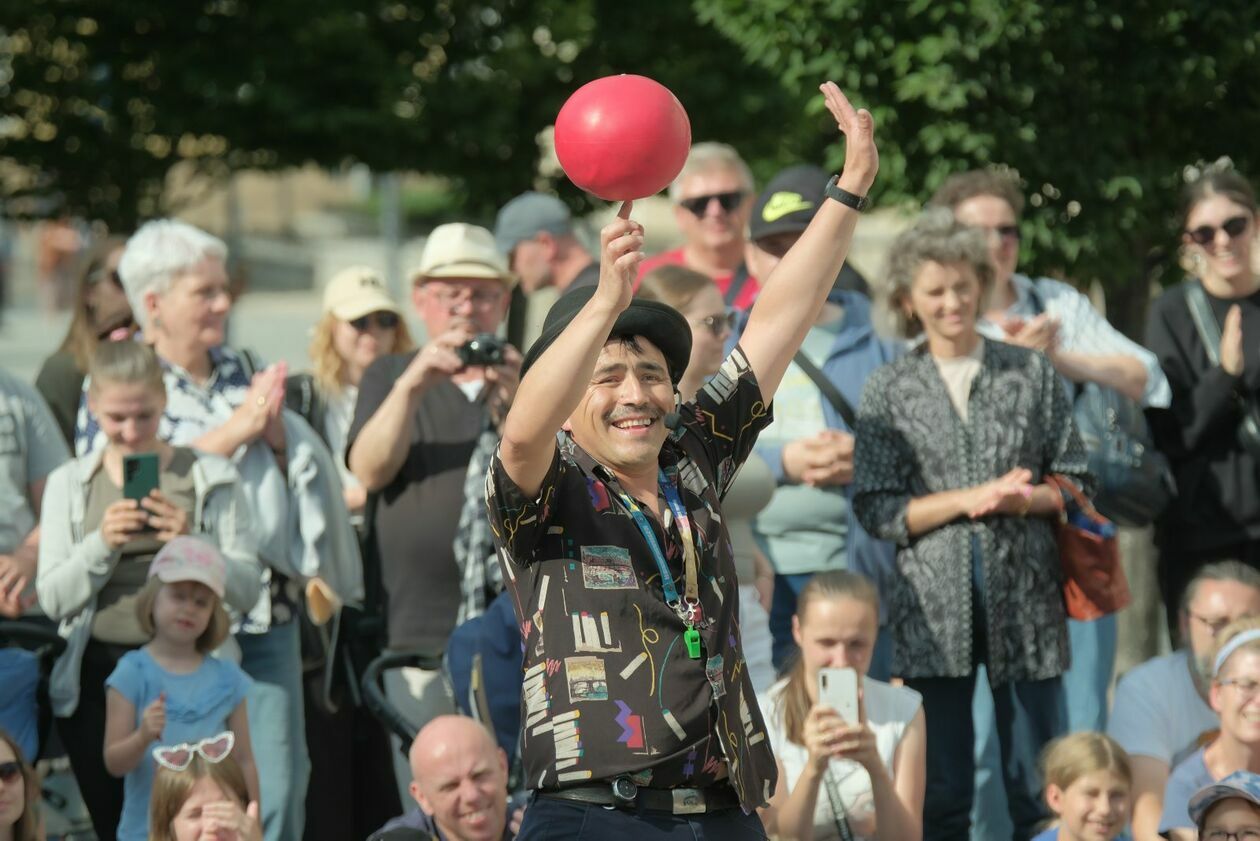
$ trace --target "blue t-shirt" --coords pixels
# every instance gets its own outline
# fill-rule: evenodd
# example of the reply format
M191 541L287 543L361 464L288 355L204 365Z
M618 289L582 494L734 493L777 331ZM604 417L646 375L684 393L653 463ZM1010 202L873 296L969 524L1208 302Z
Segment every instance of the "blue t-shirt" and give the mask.
M117 691L135 706L136 726L140 726L144 710L164 691L166 699L166 725L160 740L151 746L192 743L228 730L228 717L244 700L252 681L236 664L207 656L197 670L188 674L171 673L162 668L145 649L141 648L123 655L105 685ZM149 804L155 764L150 751L146 750L141 763L125 776L123 810L117 834L118 841L147 841Z
M1163 811L1159 827L1160 834L1164 834L1173 829L1194 829L1195 824L1189 817L1188 805L1191 798L1198 790L1216 782L1206 767L1204 759L1204 748L1200 748L1175 767L1170 775L1164 791Z

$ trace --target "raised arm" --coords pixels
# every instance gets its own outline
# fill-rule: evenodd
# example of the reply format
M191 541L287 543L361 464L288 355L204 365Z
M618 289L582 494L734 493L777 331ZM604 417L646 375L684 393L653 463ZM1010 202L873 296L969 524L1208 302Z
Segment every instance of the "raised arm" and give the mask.
M615 220L601 230L601 272L597 291L552 344L531 366L520 384L514 401L504 423L500 455L504 470L521 491L530 496L537 495L553 459L556 435L582 399L602 349L618 317L630 303L633 283L642 254L643 227L628 218L632 204L626 201Z
M826 199L808 227L765 281L740 342L767 403L771 401L787 367L815 320L847 255L859 212L837 201ZM857 112L835 83L827 82L821 86L826 105L846 139L845 165L837 183L840 188L859 197L866 197L878 169L878 154L873 136L874 126L870 113L864 109Z

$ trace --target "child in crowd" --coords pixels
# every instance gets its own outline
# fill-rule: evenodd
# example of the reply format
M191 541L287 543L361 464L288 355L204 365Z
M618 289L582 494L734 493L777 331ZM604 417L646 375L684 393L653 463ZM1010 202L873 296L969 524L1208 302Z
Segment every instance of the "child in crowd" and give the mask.
M1043 754L1043 777L1047 805L1056 816L1055 824L1035 837L1032 841L1111 841L1122 836L1129 818L1131 803L1132 774L1127 754L1112 738L1098 732L1078 732L1053 741Z
M1198 791L1189 801L1189 813L1197 828L1199 841L1260 841L1260 775L1247 771L1238 771L1221 780Z
M37 775L32 767L24 759L18 742L4 730L0 728L0 839L7 841L42 841L44 834L37 807L40 788Z
M258 600L263 584L251 511L235 468L227 459L164 443L157 435L168 402L161 365L151 349L134 341L100 343L91 356L88 402L99 421L106 444L93 453L63 464L49 476L43 499L36 585L41 609L60 624L59 631L67 644L52 673L50 695L59 731L98 838L112 840L116 836L125 786L104 767L101 746L105 735L106 681L122 656L150 640L136 616L135 604L148 578L152 557L170 540L183 534L198 534L215 543L226 562L225 594L228 606L247 614ZM138 502L125 491L128 460L157 455L157 487Z
M200 841L207 838L216 841L261 841L262 833L256 794L252 795L241 767L232 754L235 738L233 731L227 731L196 743L157 747L151 754L159 767L154 775L149 816L149 841Z
M106 682L107 692L104 760L108 771L116 776L126 775L122 818L118 830L118 841L144 841L148 836L149 795L155 767L149 749L157 741L194 743L227 729L233 734L235 757L245 777L251 801L257 801L259 784L250 746L245 697L251 681L235 663L206 656L227 638L230 621L222 606L225 575L224 559L212 545L193 537L178 537L167 543L151 562L146 584L136 604L137 617L151 639L147 645L124 655Z

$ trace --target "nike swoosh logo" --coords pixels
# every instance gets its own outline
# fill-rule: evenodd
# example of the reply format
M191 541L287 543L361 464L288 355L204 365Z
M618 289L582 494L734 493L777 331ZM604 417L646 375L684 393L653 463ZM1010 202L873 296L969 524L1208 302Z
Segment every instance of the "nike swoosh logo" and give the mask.
M814 205L795 192L779 192L772 195L762 210L762 219L767 222L774 222L789 214L800 211L813 209Z

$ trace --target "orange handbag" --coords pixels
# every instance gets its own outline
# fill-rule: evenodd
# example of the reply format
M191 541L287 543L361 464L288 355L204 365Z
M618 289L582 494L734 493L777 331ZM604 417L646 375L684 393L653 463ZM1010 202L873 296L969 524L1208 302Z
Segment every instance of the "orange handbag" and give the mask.
M1080 621L1090 621L1119 611L1131 602L1131 594L1120 559L1114 524L1101 515L1074 483L1062 476L1048 474L1043 481L1059 490L1065 503L1055 528L1063 574L1063 590L1068 617Z

